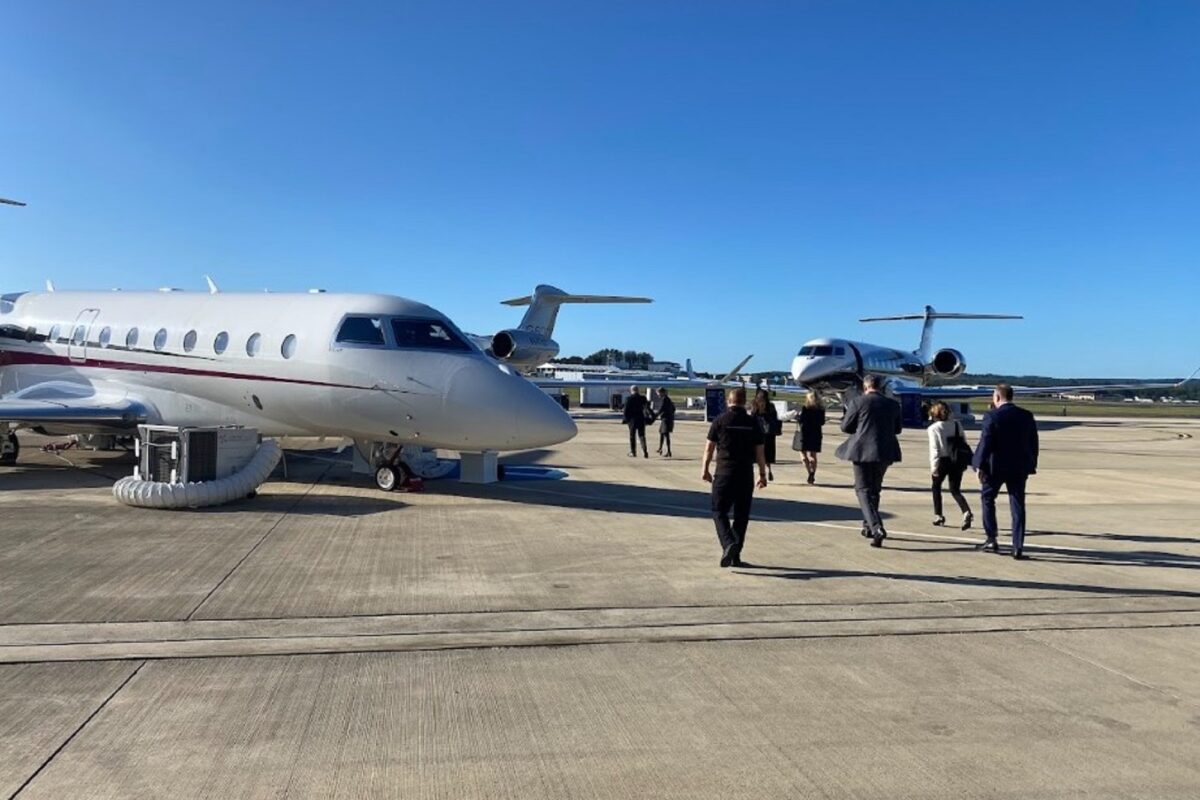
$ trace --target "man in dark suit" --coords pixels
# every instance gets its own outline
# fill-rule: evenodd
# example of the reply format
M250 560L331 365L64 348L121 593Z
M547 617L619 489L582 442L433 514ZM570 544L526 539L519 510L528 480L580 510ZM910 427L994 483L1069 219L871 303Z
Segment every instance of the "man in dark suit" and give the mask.
M1012 386L1002 383L996 386L993 396L994 410L985 416L978 445L971 464L977 469L981 486L982 516L986 539L979 549L998 553L997 534L996 498L1002 486L1007 489L1012 519L1012 557L1023 560L1023 544L1026 522L1025 496L1027 479L1037 471L1039 443L1036 423L1032 413L1013 404Z
M901 462L901 451L897 436L902 431L902 415L900 403L881 394L882 381L877 375L867 375L864 380L864 393L847 405L840 429L851 436L836 451L837 458L853 463L856 494L864 517L863 536L871 538L871 546L880 548L886 535L879 512L880 497L885 474L890 464Z
M646 425L651 415L648 399L640 393L639 386L630 386L630 395L625 401L623 409L623 423L629 427L629 437L630 449L628 455L636 458L636 449L639 441L644 458L648 458L648 451L645 433Z

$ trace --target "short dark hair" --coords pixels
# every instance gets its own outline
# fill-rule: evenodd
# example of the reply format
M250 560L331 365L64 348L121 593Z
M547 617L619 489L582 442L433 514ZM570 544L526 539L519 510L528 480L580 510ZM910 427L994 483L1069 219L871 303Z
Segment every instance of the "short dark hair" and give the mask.
M1009 383L1002 382L995 385L995 391L1006 401L1012 401L1014 396L1014 392L1013 388Z
M864 389L880 389L882 385L882 380L880 376L873 374L867 374L863 380Z
M666 387L658 387L657 391L659 395L666 396L668 392Z
M747 396L746 390L743 386L729 389L727 396L729 405L738 406L743 406L746 404Z

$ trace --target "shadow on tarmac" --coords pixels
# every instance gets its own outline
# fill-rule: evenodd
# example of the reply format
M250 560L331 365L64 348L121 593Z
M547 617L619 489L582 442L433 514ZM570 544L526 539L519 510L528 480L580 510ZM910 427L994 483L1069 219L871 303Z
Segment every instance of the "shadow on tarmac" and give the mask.
M483 486L456 483L437 484L438 494L487 498L525 504L577 509L706 519L711 517L711 497L710 492L639 486L593 481L570 480L533 486L526 484L501 483ZM751 518L769 521L809 522L817 521L860 521L862 516L857 506L838 505L778 499L759 495L754 498Z
M1063 591L1102 595L1148 596L1191 598L1200 598L1200 592L1159 589L1144 589L1068 583L957 575L957 576L851 570L806 569L797 567L767 566L756 565L753 571L733 570L736 574L778 579L810 581L844 578L879 578L889 580L957 586L979 586L1010 589L1051 591ZM1037 560L1043 560L1043 554L1039 552L1032 557Z

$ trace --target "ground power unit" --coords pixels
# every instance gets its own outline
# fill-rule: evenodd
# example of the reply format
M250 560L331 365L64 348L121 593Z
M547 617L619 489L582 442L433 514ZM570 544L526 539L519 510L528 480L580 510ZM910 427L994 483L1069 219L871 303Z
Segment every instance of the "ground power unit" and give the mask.
M181 428L169 426L141 425L136 443L138 466L134 477L146 481L175 484L208 482L231 476L245 468L258 450L260 438L257 429L238 427Z

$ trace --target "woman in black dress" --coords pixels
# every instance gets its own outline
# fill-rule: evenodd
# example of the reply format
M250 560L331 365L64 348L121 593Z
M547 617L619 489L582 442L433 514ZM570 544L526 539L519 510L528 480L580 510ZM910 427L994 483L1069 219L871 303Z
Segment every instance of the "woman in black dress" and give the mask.
M781 431L778 413L767 390L759 389L756 393L752 410L752 416L763 432L764 440L765 459L768 466L768 480L774 481L772 467L776 460L776 440Z
M810 392L796 417L799 427L798 433L799 447L808 475L807 484L814 484L818 465L818 455L822 449L823 432L821 427L825 424L826 414L824 406L814 392Z
M659 421L659 440L658 453L667 458L672 458L671 445L671 435L673 431L675 422L675 405L673 401L668 395L666 387L659 387L658 392L660 407L656 415Z

